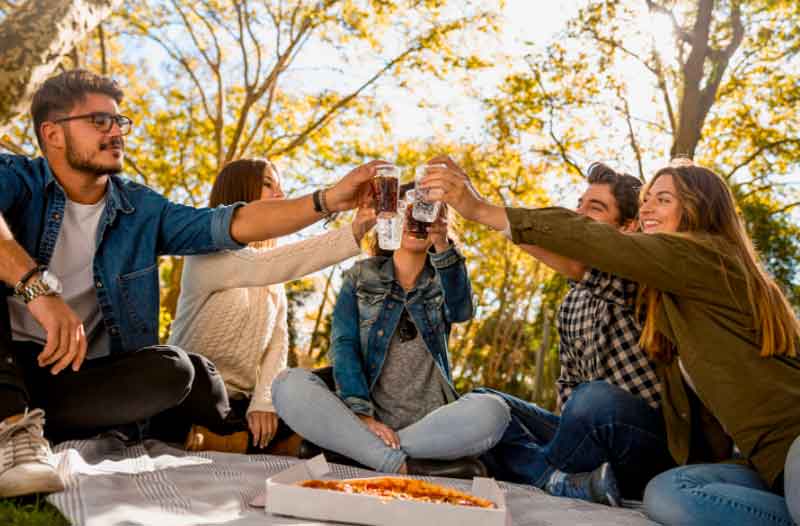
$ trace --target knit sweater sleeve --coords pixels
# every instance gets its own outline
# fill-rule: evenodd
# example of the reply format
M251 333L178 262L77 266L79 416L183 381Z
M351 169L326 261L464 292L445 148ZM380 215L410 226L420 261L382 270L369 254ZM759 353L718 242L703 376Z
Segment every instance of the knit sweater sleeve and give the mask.
M271 388L273 380L281 371L287 367L288 357L288 332L287 309L287 297L281 285L277 295L275 325L272 335L261 356L258 367L255 386L247 412L248 414L253 411L276 412L272 403Z
M342 228L305 240L266 250L247 247L241 250L223 252L201 256L192 256L195 281L194 288L207 294L220 290L249 287L260 287L294 280L345 260L360 253L360 248L354 237L350 225Z

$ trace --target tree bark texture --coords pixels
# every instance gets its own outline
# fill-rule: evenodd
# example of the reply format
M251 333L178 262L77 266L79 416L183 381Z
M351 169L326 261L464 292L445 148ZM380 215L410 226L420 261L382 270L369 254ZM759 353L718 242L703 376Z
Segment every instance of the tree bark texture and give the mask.
M121 4L121 0L28 0L6 17L0 24L0 133L15 118L26 109L34 92L41 83L53 74L63 58L79 42L92 31Z

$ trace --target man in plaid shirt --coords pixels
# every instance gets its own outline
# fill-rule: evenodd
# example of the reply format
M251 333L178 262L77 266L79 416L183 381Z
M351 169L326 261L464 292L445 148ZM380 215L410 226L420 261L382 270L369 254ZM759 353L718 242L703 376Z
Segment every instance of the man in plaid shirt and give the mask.
M640 497L647 482L654 475L672 466L659 404L661 385L651 363L638 343L641 330L635 312L637 284L623 278L588 268L578 262L548 252L536 246L520 245L522 249L570 279L571 288L560 308L558 318L560 340L559 355L561 371L557 386L561 416L504 393L499 392L511 409L512 421L499 444L482 458L494 475L503 479L535 485L552 494L617 505L622 497ZM636 230L640 181L632 176L618 173L602 163L595 163L587 170L588 188L579 200L578 213L625 231Z
M602 380L620 387L631 393L640 397L655 409L659 408L661 387L660 382L646 354L638 345L641 329L635 317L636 283L595 269L588 269L580 281L570 283L571 287L559 310L558 321L560 339L559 350L561 372L556 384L559 406L564 407L574 388L588 381Z

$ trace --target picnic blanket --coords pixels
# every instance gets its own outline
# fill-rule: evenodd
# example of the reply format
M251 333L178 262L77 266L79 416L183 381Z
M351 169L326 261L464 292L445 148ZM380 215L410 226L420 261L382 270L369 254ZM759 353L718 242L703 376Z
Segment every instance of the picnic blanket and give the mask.
M113 435L85 441L68 441L57 446L58 468L66 483L66 490L49 496L48 501L55 506L76 526L145 525L172 526L195 525L232 525L239 526L292 525L316 526L324 523L265 514L264 510L250 506L250 502L264 490L266 478L300 460L291 457L213 453L190 453L158 441L150 441L129 445ZM516 484L499 483L505 491L514 526L572 526L576 525L611 526L637 526L652 525L641 512L633 509L612 508L570 499L552 497L535 488ZM375 472L332 463L334 475L344 478L374 476ZM470 481L423 477L423 479L465 490L469 489Z

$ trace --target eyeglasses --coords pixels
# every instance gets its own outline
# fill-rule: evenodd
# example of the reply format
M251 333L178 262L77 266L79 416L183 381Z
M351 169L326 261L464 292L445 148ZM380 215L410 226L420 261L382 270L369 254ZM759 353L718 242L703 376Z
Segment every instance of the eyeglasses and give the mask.
M133 122L130 118L122 115L116 115L104 112L95 112L91 113L57 119L51 122L60 123L73 120L83 119L87 119L95 126L97 130L103 133L107 133L111 131L115 122L119 128L121 135L126 135L130 133Z

